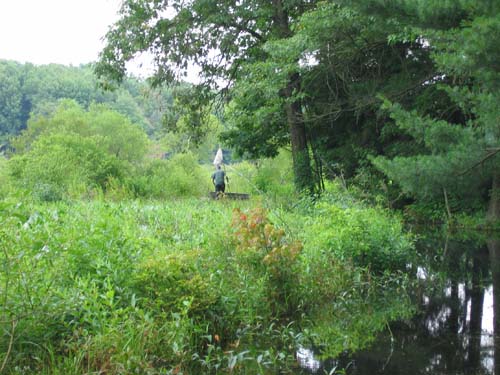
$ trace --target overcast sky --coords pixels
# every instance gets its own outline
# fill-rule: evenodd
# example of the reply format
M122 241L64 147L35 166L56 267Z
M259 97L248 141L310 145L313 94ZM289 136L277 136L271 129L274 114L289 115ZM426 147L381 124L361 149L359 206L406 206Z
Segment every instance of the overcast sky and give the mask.
M29 62L36 64L45 64L54 63L77 66L81 64L96 61L99 53L103 46L102 39L111 24L118 19L120 0L0 0L0 59L14 60L22 63Z
M103 38L111 25L118 20L118 13L122 0L0 0L0 59L12 60L22 63L30 62L37 65L41 65L53 63L76 66L87 63L97 61L99 53L104 46ZM147 77L153 73L153 65L150 57L146 54L127 64L128 72L138 77ZM188 76L183 79L193 83L199 82L198 74L199 69L191 66L188 70Z

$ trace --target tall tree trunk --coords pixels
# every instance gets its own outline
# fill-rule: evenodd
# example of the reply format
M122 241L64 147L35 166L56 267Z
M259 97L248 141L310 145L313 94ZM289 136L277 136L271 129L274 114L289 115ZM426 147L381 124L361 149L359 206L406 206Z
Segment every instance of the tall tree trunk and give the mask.
M292 152L294 176L295 187L300 191L305 190L314 191L314 180L312 175L309 152L308 148L305 125L300 110L300 105L296 100L291 103L286 104L287 123L288 121ZM295 74L290 77L290 81L285 91L286 98L290 98L294 94L294 90L300 90L300 78L299 74Z
M288 83L283 92L286 102L285 107L290 136L293 164L295 186L299 191L308 190L311 192L314 190L314 180L312 174L310 159L307 141L305 124L302 115L300 102L292 99L294 94L301 91L301 79L299 73L294 73L290 75ZM273 0L275 12L274 21L276 30L280 37L285 38L290 37L292 33L289 26L288 15L283 6L282 0Z
M488 220L493 221L500 220L500 172L496 171L493 176L492 189L491 189L489 205L488 212Z
M452 280L450 301L449 305L450 313L447 320L447 325L451 334L453 334L449 336L456 337L459 332L460 301L458 292L459 288L458 281Z

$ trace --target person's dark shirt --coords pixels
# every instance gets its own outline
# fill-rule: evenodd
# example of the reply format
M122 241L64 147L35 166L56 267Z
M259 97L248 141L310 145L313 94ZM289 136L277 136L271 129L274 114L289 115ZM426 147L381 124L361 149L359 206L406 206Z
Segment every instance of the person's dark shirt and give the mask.
M215 185L220 185L224 184L225 174L225 172L221 170L216 170L212 175L212 180L214 181Z

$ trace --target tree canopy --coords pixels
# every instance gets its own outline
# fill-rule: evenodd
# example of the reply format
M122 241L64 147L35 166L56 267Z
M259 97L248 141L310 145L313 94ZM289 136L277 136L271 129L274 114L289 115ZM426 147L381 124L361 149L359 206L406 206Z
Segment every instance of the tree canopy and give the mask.
M200 81L194 107L219 93L225 94L222 140L243 155L254 157L277 155L280 148L291 146L296 186L301 190L310 188L324 177L342 176L355 179L367 173L370 180L380 181L385 175L389 183L395 182L408 199L436 201L448 194L454 199L481 202L489 194L495 198L499 184L495 170L498 160L498 74L499 49L495 42L498 32L499 14L497 1L485 1L478 4L472 0L446 1L421 0L416 2L371 0L355 1L300 1L294 0L209 2L201 0L160 2L151 0L128 0L123 3L121 18L109 31L96 71L102 80L120 81L125 75L126 62L139 53L146 52L153 54L156 68L152 82L158 84L179 80L193 63L200 67Z
M464 1L441 5L440 11L448 14L449 25L438 22L429 22L419 10L436 6L435 1L420 1L417 8L400 6L416 16L409 27L429 45L437 72L433 78L438 89L446 95L462 114L459 118L437 116L420 111L388 103L387 107L399 128L412 137L414 142L422 145L422 151L413 156L397 156L391 159L377 158L374 163L391 178L399 182L404 192L422 199L428 199L450 191L458 198L478 201L485 196L490 196L489 210L492 217L498 218L500 214L499 194L500 178L498 169L500 146L500 111L497 104L500 99L500 49L495 41L500 35L500 5L496 2L485 1L480 4ZM401 12L394 12L394 17L401 17Z
M285 0L267 1L226 1L222 4L198 0L163 2L130 0L123 3L121 18L108 33L106 46L95 69L101 78L119 81L125 76L126 62L141 52L153 53L156 69L153 82L158 84L182 77L192 63L201 68L199 89L210 97L223 81L222 91L229 102L226 121L229 129L223 133L223 140L240 153L255 157L276 155L280 147L291 144L297 188L302 189L312 186L322 174L322 165L342 162L352 175L371 150L377 155L386 144L401 140L398 135L380 140L383 121L378 116L378 108L381 102L376 96L382 93L392 98L404 98L412 103L423 90L422 83L434 76L435 70L424 41L417 38L398 38L404 32L402 24L365 15L359 10L329 2ZM310 157L311 151L318 174L311 174Z
M144 131L124 116L102 105L91 105L87 111L74 101L66 100L61 103L54 113L48 116L38 116L29 120L27 129L12 142L17 151L9 163L11 172L20 187L28 189L46 201L59 199L70 190L86 190L92 187L106 188L111 179L121 179L142 161L147 151L148 139Z
M164 2L124 0L121 10L121 18L109 31L106 38L107 44L100 56L100 61L95 68L99 77L119 81L125 76L126 62L139 53L148 52L153 54L156 68L152 81L157 84L174 80L185 73L191 63L200 66L199 100L205 100L211 97L214 89L221 89L221 83L229 87L234 83L248 78L244 66L249 63L267 60L269 54L264 47L266 42L287 38L293 34L292 25L299 16L314 5L315 1L290 1L282 0L264 1L260 0L244 1L229 0L221 2L212 2L201 0ZM300 104L296 93L300 91L300 76L295 71L290 71L276 95L282 96L280 111L285 118L282 122L288 126L288 133L292 149L297 187L301 189L312 188L312 183L305 127L300 111Z

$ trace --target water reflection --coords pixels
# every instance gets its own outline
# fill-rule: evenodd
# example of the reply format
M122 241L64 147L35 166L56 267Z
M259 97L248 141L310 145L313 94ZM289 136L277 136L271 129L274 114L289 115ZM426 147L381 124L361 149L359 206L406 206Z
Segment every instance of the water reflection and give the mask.
M423 261L414 271L419 281L413 296L419 308L414 318L409 321L392 323L390 331L382 333L370 349L358 353L348 358L325 361L316 360L313 351L303 350L299 351L297 358L305 373L314 374L334 374L336 369L345 368L347 374L357 375L380 374L423 374L464 375L475 374L500 375L500 240L454 240L429 237L419 245Z
M315 358L315 355L313 350L305 348L299 348L296 354L297 360L302 368L310 370L310 372L315 373L321 369L322 365L321 361Z

